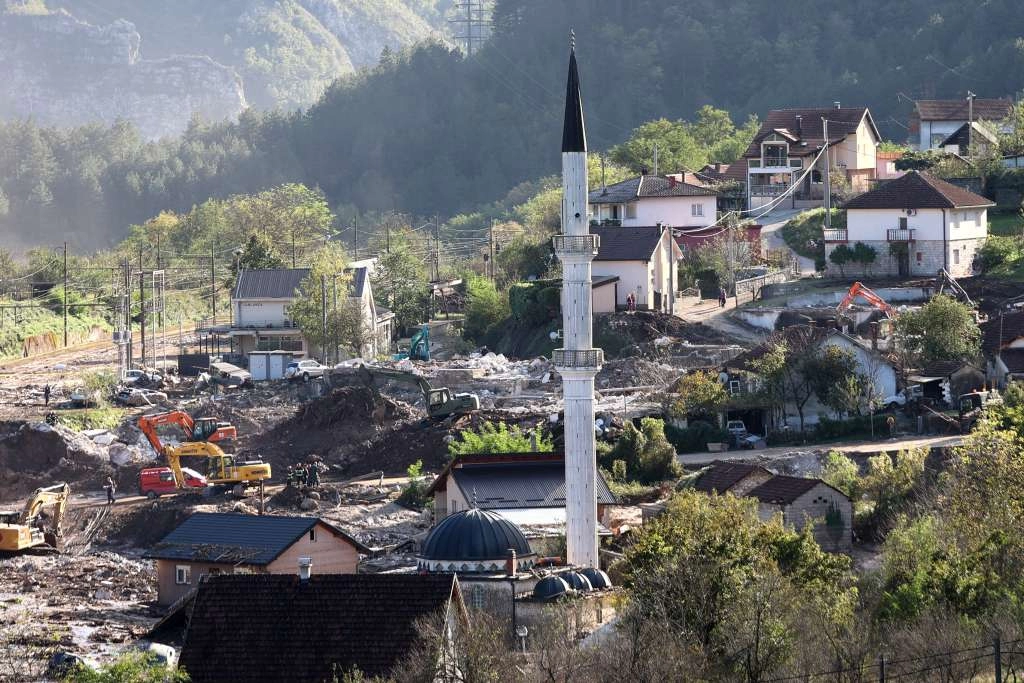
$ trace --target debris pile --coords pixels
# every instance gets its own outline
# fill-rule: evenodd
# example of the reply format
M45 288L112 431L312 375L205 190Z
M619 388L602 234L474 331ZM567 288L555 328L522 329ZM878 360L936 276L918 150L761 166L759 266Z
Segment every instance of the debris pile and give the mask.
M646 386L662 386L668 384L681 373L669 365L635 357L630 357L622 359L606 361L596 377L595 384L600 389Z

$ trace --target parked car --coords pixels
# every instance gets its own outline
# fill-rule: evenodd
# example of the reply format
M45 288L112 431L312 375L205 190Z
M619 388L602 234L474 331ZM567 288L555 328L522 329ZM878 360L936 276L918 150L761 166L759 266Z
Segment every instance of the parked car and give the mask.
M97 406L100 392L90 392L84 388L80 387L73 390L69 397L70 404L74 408L87 408Z
M138 476L138 485L139 495L155 498L163 494L174 493L177 489L171 467L156 467L142 469ZM182 468L182 472L185 478L186 487L190 489L204 489L207 485L207 481L204 476L189 468Z
M330 369L326 366L321 364L317 360L306 359L308 360L294 361L288 364L284 374L288 379L301 378L306 382L311 378L324 376Z
M726 429L729 434L739 437L747 434L747 429L743 420L729 420L726 425Z
M168 396L165 392L149 389L130 387L124 387L115 394L115 401L123 405L136 406L141 406L154 405L168 400Z
M139 369L128 369L121 383L132 385L138 383L148 383L159 384L163 379L162 375L158 372Z

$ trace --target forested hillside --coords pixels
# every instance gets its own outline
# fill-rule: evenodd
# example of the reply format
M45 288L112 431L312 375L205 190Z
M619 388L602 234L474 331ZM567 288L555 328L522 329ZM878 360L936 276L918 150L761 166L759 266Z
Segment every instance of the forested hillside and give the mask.
M515 184L556 172L569 27L576 31L591 148L606 149L625 140L636 125L659 117L692 119L705 102L729 110L737 124L772 107L824 104L839 101L870 106L884 133L900 140L912 97L960 97L969 89L983 97L1010 96L1024 88L1024 48L1017 0L994 0L978 5L952 0L927 0L800 3L786 0L768 7L753 0L661 2L649 0L496 0L493 39L469 59L446 45L427 41L408 51L387 53L375 68L336 81L316 104L300 114L244 114L238 123L193 126L181 139L145 144L127 126L56 131L21 123L0 128L0 228L5 236L28 235L41 241L77 231L79 244L111 243L134 224L164 209L185 210L209 197L254 191L290 180L320 187L334 207L449 215L504 196Z

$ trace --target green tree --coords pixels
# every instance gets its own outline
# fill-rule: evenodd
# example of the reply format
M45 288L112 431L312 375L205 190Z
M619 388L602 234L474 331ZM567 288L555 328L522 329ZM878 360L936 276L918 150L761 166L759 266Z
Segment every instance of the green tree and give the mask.
M717 425L719 411L729 401L728 393L716 373L710 370L694 370L680 377L672 386L666 401L666 414L671 418L676 420L694 418L712 419Z
M401 504L414 509L422 509L429 503L428 491L430 487L427 485L423 471L423 464L422 460L417 460L416 462L408 466L407 471L408 482L403 488L397 500Z
M284 267L284 262L269 235L261 232L252 232L237 259L233 259L229 267L229 278L228 287L233 289L239 272L245 270L274 269Z
M934 361L949 360L974 360L980 352L980 330L969 307L946 295L937 295L919 309L905 312L898 317L895 323L896 336L900 349L907 362L924 366Z
M861 480L857 464L850 458L840 451L830 451L822 462L821 479L830 485L848 495L855 504L860 499L862 491Z
M345 253L338 244L330 243L313 255L309 276L301 283L299 296L290 308L291 319L296 323L312 348L319 349L325 363L335 340L342 338L345 326L342 317L352 313L352 309L343 305L347 296L349 276L344 272L347 263ZM338 290L339 307L334 307L333 294L336 282Z
M853 251L845 242L835 246L829 256L829 260L839 268L841 277L845 277L845 266L849 263L855 260Z
M448 444L449 455L492 453L552 452L554 448L552 437L538 427L529 431L524 431L518 426L509 427L506 423L485 421L479 427L461 431L456 438Z
M681 120L671 121L663 118L645 123L634 130L629 140L612 148L609 153L613 161L629 168L635 173L639 173L646 169L646 173L653 173L654 149L657 145L658 155L658 172L663 175L689 169L701 168L707 161L707 154L692 136L687 123Z
M372 278L375 297L394 313L399 327L408 329L425 320L428 314L429 291L428 286L429 278L425 262L414 253L410 233L406 230L393 231L389 251L380 254Z
M670 444L665 435L663 421L655 418L643 418L641 422L641 429L645 441L643 449L640 454L638 477L642 483L651 483L677 479L682 475L682 468L677 459L675 448Z
M132 652L120 656L116 661L97 670L93 670L83 666L76 669L62 680L72 683L186 683L191 679L183 669L171 670L153 654L141 652Z
M498 291L493 282L482 276L470 274L466 276L466 297L465 316L463 333L465 338L472 340L479 341L493 325L507 318L509 314L508 298Z
M853 247L852 256L852 260L860 264L867 275L870 271L870 267L876 260L877 256L877 252L875 248L858 241Z

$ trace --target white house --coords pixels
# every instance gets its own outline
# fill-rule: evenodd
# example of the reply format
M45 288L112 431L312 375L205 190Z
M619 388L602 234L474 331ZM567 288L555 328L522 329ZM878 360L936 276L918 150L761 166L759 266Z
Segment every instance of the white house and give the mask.
M395 313L375 303L370 279L374 259L369 262L361 261L355 263L345 272L351 276L349 287L348 296L359 301L365 328L374 330L368 341L360 351L360 356L370 358L386 354L390 351L390 345L393 338Z
M715 222L717 206L717 192L696 182L692 174L675 174L667 177L643 175L591 191L588 197L591 225L611 225L625 227L637 227L663 224L675 227L705 227Z
M247 355L253 351L289 351L298 356L305 356L308 352L305 340L297 326L290 316L289 309L296 299L303 281L308 277L310 270L305 268L284 269L243 270L239 273L232 296L233 322L230 334L236 342L239 354Z
M1008 99L974 99L973 106L965 98L952 100L917 100L909 121L909 142L920 150L936 149L942 147L946 140L968 122L982 120L994 123L1001 122L1009 116L1013 103Z
M842 107L836 102L832 108L792 109L771 110L742 158L726 169L726 177L746 182L748 208L765 206L797 184L796 189L780 204L785 207L802 208L821 205L824 195L824 181L827 168L840 169L855 190L866 190L876 173L876 148L881 138L868 109L864 107ZM828 151L819 158L822 147L827 145ZM825 119L828 127L827 144L825 137Z
M875 249L877 259L869 267L872 274L904 277L915 276L933 276L943 267L956 278L972 274L974 257L988 235L987 208L996 205L988 199L926 173L912 171L899 178L883 183L873 190L855 197L847 203L847 227L825 230L824 236L829 274L839 274L839 269L831 260L831 255L840 244L854 245L861 242ZM857 266L850 264L843 267L846 273Z
M591 227L591 233L599 237L600 242L598 254L592 263L592 275L595 280L602 276L618 276L616 305L623 310L627 305L627 298L631 293L635 297L637 309L654 310L673 313L678 282L677 265L682 256L682 252L666 225L638 227Z

